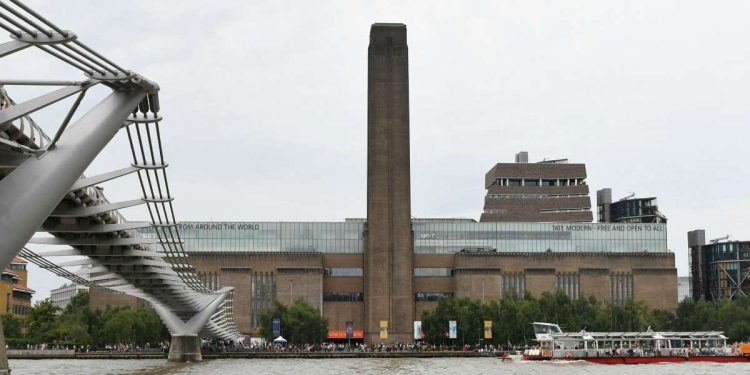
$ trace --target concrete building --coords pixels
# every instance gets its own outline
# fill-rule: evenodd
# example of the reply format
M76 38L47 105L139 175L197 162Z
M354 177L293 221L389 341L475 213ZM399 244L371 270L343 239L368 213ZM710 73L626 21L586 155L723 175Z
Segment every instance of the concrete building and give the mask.
M716 301L724 299L733 299L738 297L750 295L750 241L729 241L729 236L715 239L706 243L704 230L700 229L688 232L688 241L691 276L690 293L693 299L704 299L710 301Z
M28 314L31 307L31 297L36 292L28 287L28 279L27 262L16 256L5 270L4 269L0 278L0 312L13 314L15 317L23 318Z
M536 163L528 163L528 153L522 152L516 155L516 163L498 163L485 174L485 186L487 192L480 221L485 222L592 222L591 201L589 195L589 188L586 182L586 165L569 163L567 159L547 160Z
M610 188L605 188L597 191L597 210L599 222L616 223L667 223L667 217L659 211L656 197L636 198L633 193L613 203L612 196L612 192Z
M667 249L666 224L593 223L584 164L569 164L561 160L530 164L526 154L518 154L517 163L496 165L486 176L488 193L483 220L441 218L411 219L410 196L408 85L408 51L404 24L374 24L371 29L368 57L368 136L367 219L347 219L341 222L181 222L176 227L198 275L209 288L233 287L233 313L240 331L254 337L259 334L260 315L276 301L287 304L300 299L319 309L329 323L329 339L339 339L348 322L353 322L354 335L370 343L412 341L413 320L448 296L475 298L487 302L528 292L534 295L560 290L575 299L591 296L620 305L628 300L643 300L653 308L674 309L677 303L677 278L673 254ZM93 307L103 307L107 304L134 303L135 298L90 290ZM491 212L498 207L508 207L504 213ZM145 236L157 236L148 228Z
M89 290L89 288L85 286L72 283L64 284L61 286L50 291L50 301L56 306L62 308L60 309L67 307L73 297L78 294Z

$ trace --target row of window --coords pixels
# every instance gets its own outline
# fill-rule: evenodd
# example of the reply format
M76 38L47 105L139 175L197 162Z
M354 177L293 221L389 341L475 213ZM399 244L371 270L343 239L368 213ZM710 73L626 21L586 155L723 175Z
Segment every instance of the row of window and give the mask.
M543 186L547 187L552 186L570 186L585 185L585 178L559 179L525 179L503 178L496 178L492 185L503 186Z
M558 198L567 198L586 197L589 195L585 194L488 194L486 198L493 198L516 199L535 199Z
M20 315L27 315L30 310L30 306L18 305L13 305L12 309L13 313L13 314Z
M323 302L360 302L364 301L364 294L357 292L339 292L335 293L323 293ZM419 292L415 294L415 301L419 302L432 301L438 301L444 298L453 296L453 293L443 292Z
M586 212L590 211L590 207L586 207L588 208L570 208L550 209L541 209L540 212L543 213L555 213L576 212Z

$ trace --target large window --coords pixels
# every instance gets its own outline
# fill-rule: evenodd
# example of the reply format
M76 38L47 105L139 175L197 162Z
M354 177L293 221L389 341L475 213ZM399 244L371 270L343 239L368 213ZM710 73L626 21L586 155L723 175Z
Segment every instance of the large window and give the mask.
M509 273L502 275L502 287L503 297L512 295L517 296L523 296L525 291L525 274L521 273Z
M452 268L438 268L435 267L431 268L414 268L414 277L448 277L452 275Z
M364 222L352 221L344 222L181 222L176 225L187 252L285 252L330 253L361 253L363 249L362 234L364 230ZM139 230L147 237L153 238L157 235L152 228Z
M330 268L324 268L324 276L339 277L359 277L363 276L363 269L356 267L334 267Z
M268 272L254 272L251 276L250 280L251 284L251 302L251 312L252 326L258 327L260 323L260 318L263 313L272 307L274 302L276 299L276 281L275 274Z
M455 254L466 248L476 248L480 247L495 249L499 253L517 252L522 253L543 253L549 251L555 253L627 253L632 252L667 253L666 225L662 224L587 223L550 223L476 222L454 221L456 222L413 222L415 252L419 254Z
M611 297L612 304L623 305L626 300L633 300L633 275L629 273L615 273L610 275Z
M580 285L579 281L580 279L578 273L560 273L556 275L556 283L557 289L563 291L566 295L572 299L578 299L580 294Z

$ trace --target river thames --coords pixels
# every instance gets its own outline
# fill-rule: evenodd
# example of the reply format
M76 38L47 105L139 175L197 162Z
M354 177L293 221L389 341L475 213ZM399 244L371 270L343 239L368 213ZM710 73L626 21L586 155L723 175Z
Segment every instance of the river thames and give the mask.
M575 362L503 362L495 358L368 358L366 359L224 359L208 360L200 363L172 364L162 359L154 360L11 360L10 364L13 374L73 374L77 375L122 374L150 374L155 375L178 374L219 374L223 375L246 374L302 374L306 375L329 374L444 374L551 374L559 375L572 374L635 374L639 375L686 374L710 374L725 373L732 374L749 373L750 363L731 363L727 364L709 363L654 364L642 365L599 365L581 361Z

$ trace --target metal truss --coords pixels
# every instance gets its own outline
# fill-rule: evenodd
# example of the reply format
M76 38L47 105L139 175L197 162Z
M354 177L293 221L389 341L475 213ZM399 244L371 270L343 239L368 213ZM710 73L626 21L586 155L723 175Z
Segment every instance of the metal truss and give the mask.
M724 299L734 299L740 297L748 297L746 292L748 281L750 281L750 269L741 269L742 259L735 260L729 260L715 261L708 264L708 270L715 268L715 274L712 270L712 279L709 286L709 294L714 302ZM734 265L738 268L734 270L728 270L730 265ZM722 281L727 281L726 286L723 285Z
M85 77L81 81L58 80L0 79L0 239L0 263L5 266L16 254L43 268L77 283L117 293L124 293L148 301L165 323L173 335L196 335L225 339L238 339L242 336L235 325L232 308L232 288L211 290L202 284L190 263L177 227L168 179L160 127L161 117L157 84L132 71L126 70L81 42L74 33L60 28L18 0L0 1L0 27L9 32L12 40L0 45L0 58L34 47L83 72ZM84 176L83 172L121 128L127 133L133 161L121 169L95 176ZM140 198L119 202L109 202L99 184L129 174L136 174L140 183ZM74 95L75 99L53 137L48 137L30 114ZM15 85L60 86L51 92L18 104L7 94L6 87ZM71 125L71 121L88 89L101 84L113 92ZM127 221L118 210L145 204L151 220L146 222ZM63 249L36 253L25 247L27 243L67 246ZM48 257L72 257L71 261L55 264ZM142 228L152 228L154 236L143 235ZM33 237L36 232L47 232L53 237ZM77 272L70 271L65 267L82 267Z

